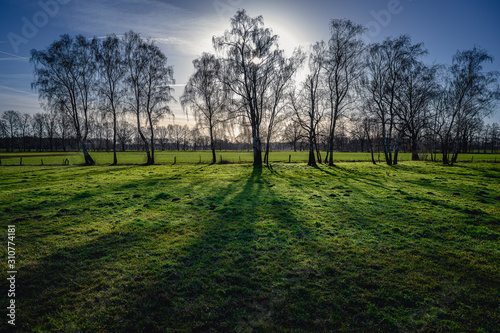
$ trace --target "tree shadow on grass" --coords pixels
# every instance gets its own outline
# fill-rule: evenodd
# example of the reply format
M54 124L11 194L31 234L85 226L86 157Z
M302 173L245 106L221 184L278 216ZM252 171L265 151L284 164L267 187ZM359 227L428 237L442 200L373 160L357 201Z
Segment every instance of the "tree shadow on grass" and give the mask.
M342 307L335 303L341 299L334 293L327 294L315 284L324 284L330 277L322 275L322 268L314 268L309 265L323 255L315 252L313 244L319 241L313 226L300 220L289 210L291 204L275 193L263 168L253 168L250 175L232 183L207 200L213 203L211 213L203 223L204 228L189 247L186 253L178 258L177 264L165 267L157 280L162 281L146 292L149 306L147 310L140 301L130 309L138 321L147 312L149 320L146 324L151 331L174 327L179 330L199 332L242 331L264 331L273 332L288 331L335 330L346 324L351 325L358 323L359 327L373 328L374 318L368 319L362 314L368 304L352 301ZM342 287L333 280L333 290L356 285L355 281L344 281ZM166 304L158 295L158 289L169 299ZM385 328L392 327L388 324L379 326Z
M28 305L19 319L26 329L36 327L43 331L57 330L74 331L88 330L161 332L166 331L220 332L229 331L305 332L316 331L397 331L402 325L390 310L382 310L392 306L402 308L407 304L404 295L375 296L380 285L369 273L380 276L384 270L368 271L372 263L353 254L353 247L322 244L323 236L313 223L297 216L296 212L309 207L289 200L272 186L280 176L265 168L246 168L248 174L236 175L226 185L214 184L211 193L199 199L206 203L201 209L180 202L179 207L193 218L185 227L176 227L168 215L160 225L141 227L132 221L119 232L97 235L89 242L54 249L53 253L24 268L23 287L20 301ZM377 253L375 245L363 245L363 250L384 264L385 257ZM208 186L198 180L191 180L191 185ZM139 187L150 182L145 178Z

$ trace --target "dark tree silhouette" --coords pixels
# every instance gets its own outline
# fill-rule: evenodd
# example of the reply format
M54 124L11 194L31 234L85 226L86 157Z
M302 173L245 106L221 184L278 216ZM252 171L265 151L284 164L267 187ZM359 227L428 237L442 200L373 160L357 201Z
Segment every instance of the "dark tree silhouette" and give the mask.
M10 151L12 152L14 151L15 141L18 135L21 119L21 115L18 111L11 110L5 111L2 115L1 119L5 133L10 139Z
M395 98L397 102L396 113L399 119L405 135L410 141L412 156L413 161L419 160L420 142L425 129L429 126L430 121L432 120L431 107L432 100L437 97L439 88L437 81L438 65L428 66L420 61L413 61L398 73L400 86L396 93Z
M265 28L262 16L254 18L249 17L244 10L239 10L231 20L231 30L226 30L223 36L213 38L213 43L216 50L223 53L226 68L225 83L230 90L239 100L241 107L249 121L252 131L254 166L262 166L262 149L260 128L264 113L266 100L275 69L275 59L278 52L278 36L273 34L272 30Z
M453 63L449 70L446 85L442 94L440 103L438 104L437 133L440 139L443 159L443 163L453 165L457 160L460 149L462 136L475 124L478 119L482 119L492 113L497 102L500 98L500 90L498 86L498 72L483 72L484 63L492 62L493 58L489 55L487 51L475 46L472 50L458 51L453 58Z
M166 115L171 113L168 103L173 100L171 84L174 84L173 73L173 68L167 65L167 58L159 48L152 41L145 41L136 33L130 30L124 37L127 71L128 69L126 80L131 97L129 103L136 117L138 133L145 146L147 157L147 164L154 164L155 139L154 132L155 126L160 119ZM145 116L145 123L150 133L150 139L148 140L143 131L141 121Z
M379 44L377 43L370 46L367 64L368 72L363 84L367 90L367 97L371 106L369 109L375 113L382 128L382 134L385 158L387 165L397 164L397 155L400 139L404 131L404 127L397 128L397 101L396 97L402 84L399 75L415 61L415 59L425 53L421 44L412 45L410 36L404 35L394 39L388 38L383 42Z
M344 114L354 101L353 95L356 81L357 82L363 73L364 67L363 63L361 59L364 47L363 43L360 39L367 28L345 19L341 20L335 19L330 22L331 36L325 54L323 64L325 71L324 75L328 92L328 100L330 109L329 116L328 155L328 164L333 167L333 155L335 131L338 119Z
M270 144L274 130L274 126L283 119L279 119L285 108L286 104L285 100L287 90L293 86L293 78L295 74L300 68L304 62L305 56L301 50L298 48L290 58L286 58L282 51L276 54L275 58L275 69L270 87L266 105L267 110L266 114L268 122L265 149L264 162L268 164L269 162Z
M192 110L198 123L204 126L208 129L210 138L210 145L212 153L212 163L216 164L214 129L229 120L230 116L229 111L229 106L230 102L228 89L224 83L222 62L213 55L204 53L201 57L193 61L195 71L190 78L185 88L184 93L181 98L181 103L184 108Z
M325 43L322 41L312 45L308 60L309 64L309 73L302 84L300 91L294 91L289 94L290 104L297 120L301 126L308 134L309 146L309 151L308 166L317 166L314 149L317 144L317 127L323 116L323 111L321 107L321 102L324 98L321 87L321 74L323 66L325 50Z
M60 39L54 42L44 51L31 50L31 61L34 65L34 72L35 80L32 84L33 88L38 89L40 99L46 100L51 107L65 112L72 121L80 147L84 155L86 165L91 165L95 163L88 152L86 143L89 132L89 115L96 69L95 57L94 53L95 49L96 39L89 40L81 34L72 39L69 35L63 35Z
M123 81L126 71L123 46L120 42L119 38L114 35L108 35L98 46L96 54L99 71L98 93L104 100L105 112L112 114L113 126L113 165L117 165L117 142L118 128L117 126L119 109L121 105L123 97Z

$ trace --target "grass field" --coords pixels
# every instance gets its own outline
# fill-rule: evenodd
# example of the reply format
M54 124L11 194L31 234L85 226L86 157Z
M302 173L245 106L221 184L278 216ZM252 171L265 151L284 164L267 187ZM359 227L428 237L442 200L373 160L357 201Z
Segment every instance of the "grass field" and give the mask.
M35 153L20 153L0 153L0 157L2 165L40 165L62 165L67 158L70 165L75 164L84 164L83 154L74 152L70 153L57 152ZM212 161L212 156L210 151L156 151L155 156L156 164L173 164L175 160L176 164L188 163L190 164L195 163L208 164ZM253 153L244 151L217 151L217 164L222 159L224 163L251 163L253 160ZM270 153L270 163L286 162L299 163L307 162L308 158L308 152L295 152L279 151ZM146 163L146 152L117 152L118 163L126 165L131 164L142 164ZM500 154L459 154L459 161L466 162L500 162ZM334 157L335 161L343 162L364 161L371 161L371 154L367 153L357 153L335 152ZM112 164L114 155L110 152L91 152L91 156L93 157L97 164ZM411 160L411 153L399 153L399 160L403 162ZM384 161L384 154L375 154L375 159ZM426 158L430 160L430 154ZM323 152L323 159L326 154ZM440 160L441 156L436 156Z
M7 244L7 225L16 224L17 313L16 327L19 331L110 332L323 332L340 331L384 332L397 331L497 332L500 325L500 166L494 163L465 163L450 167L424 162L405 162L395 167L365 163L339 163L334 167L311 168L303 164L275 163L270 167L254 168L249 164L126 165L112 166L5 166L5 159L0 168L0 215L3 243ZM98 163L108 163L108 155L95 154ZM138 161L143 154L131 154L130 163ZM6 258L6 246L1 246L1 257ZM6 312L7 300L3 296L1 306ZM2 314L1 328L6 327L6 316ZM4 258L2 273L5 282L6 262ZM167 153L158 160L168 163ZM188 160L197 163L195 153Z

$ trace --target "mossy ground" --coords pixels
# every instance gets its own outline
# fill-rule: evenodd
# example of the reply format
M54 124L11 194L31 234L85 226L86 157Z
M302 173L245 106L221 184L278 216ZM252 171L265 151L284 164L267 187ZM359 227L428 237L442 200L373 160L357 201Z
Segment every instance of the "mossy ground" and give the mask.
M500 169L497 164L470 163L449 167L423 162L406 162L394 167L364 163L340 163L333 167L280 163L256 169L249 164L201 165L39 166L0 167L0 215L5 245L7 241L7 225L15 223L18 279L16 297L17 307L17 329L23 331L97 331L300 332L323 331L464 331L495 332L500 324ZM6 258L6 246L1 246L2 257Z

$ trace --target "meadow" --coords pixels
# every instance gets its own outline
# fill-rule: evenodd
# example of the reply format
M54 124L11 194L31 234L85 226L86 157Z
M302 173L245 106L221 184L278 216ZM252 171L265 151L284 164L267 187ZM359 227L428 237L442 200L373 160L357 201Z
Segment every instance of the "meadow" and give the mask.
M18 158L4 159L0 168L0 215L3 243L7 244L7 225L16 225L16 241L18 281L16 294L17 310L16 327L18 331L33 332L63 331L68 332L318 332L322 331L405 332L496 332L500 324L500 166L492 163L462 163L451 167L429 162L404 162L394 167L366 162L338 163L333 167L321 166L313 168L299 162L302 155L292 155L292 163L283 163L291 153L275 154L269 167L255 168L238 152L221 152L222 158L235 164L199 164L199 153L176 153L177 162L174 166L171 152L157 154L160 165L146 166L133 163L143 162L144 153L122 154L122 165L108 166L110 153L95 153L98 165L89 167L78 166L80 155L68 156L72 163L62 167L62 156L44 157L43 167L35 156L29 165L14 165ZM1 272L5 282L6 262L4 258ZM1 245L1 257L6 258L6 247ZM8 302L2 297L1 306L5 310ZM4 313L1 328L7 326Z
M84 164L84 158L82 153L76 152L40 152L26 153L22 152L12 153L0 153L0 161L2 165L45 165ZM210 151L155 151L155 160L156 164L181 164L186 163L190 164L195 163L204 164L211 163L212 156ZM216 151L217 163L227 164L228 163L253 163L253 153L250 151ZM303 163L308 161L308 151L302 151L292 152L286 151L270 152L270 163ZM126 152L117 152L118 164L126 165L135 164L145 164L147 160L145 151L128 151ZM360 162L371 161L371 153L347 152L334 152L334 160L338 162ZM497 153L493 154L459 154L459 162L500 162L500 154ZM111 152L99 151L90 153L96 164L111 164L113 161L113 155ZM411 153L399 153L399 162L411 161ZM374 156L377 162L384 161L384 157L383 153L376 153ZM431 160L431 155L420 155L421 160ZM439 161L443 158L437 154L437 160ZM322 151L322 158L325 159L325 153Z

